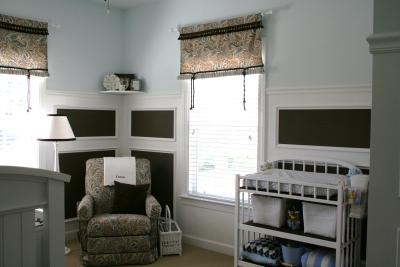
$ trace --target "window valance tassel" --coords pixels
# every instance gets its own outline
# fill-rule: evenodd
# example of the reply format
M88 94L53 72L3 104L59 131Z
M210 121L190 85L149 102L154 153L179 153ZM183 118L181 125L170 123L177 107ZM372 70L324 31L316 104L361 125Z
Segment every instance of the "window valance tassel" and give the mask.
M243 74L243 106L245 112L246 110L246 69L243 69L242 76Z
M197 74L193 73L191 79L191 101L190 110L193 110L194 109L194 105L195 91L195 75Z
M29 71L28 70L27 79L27 112L28 112L32 109L31 106L30 99L31 101L31 76Z

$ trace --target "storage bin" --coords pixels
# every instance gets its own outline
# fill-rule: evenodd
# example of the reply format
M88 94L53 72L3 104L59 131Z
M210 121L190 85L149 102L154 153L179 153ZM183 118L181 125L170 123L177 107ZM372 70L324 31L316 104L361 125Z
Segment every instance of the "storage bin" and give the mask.
M177 254L182 255L182 233L178 225L175 221L171 220L170 210L167 204L165 213L166 215L165 219L159 219L159 234L160 252L160 256L166 255Z
M306 202L302 202L303 210L304 232L323 236L331 238L336 238L336 212L337 208L334 206L318 204L314 204Z
M251 196L253 217L253 222L275 227L280 227L285 224L286 205L287 199L276 198L259 195L254 194Z

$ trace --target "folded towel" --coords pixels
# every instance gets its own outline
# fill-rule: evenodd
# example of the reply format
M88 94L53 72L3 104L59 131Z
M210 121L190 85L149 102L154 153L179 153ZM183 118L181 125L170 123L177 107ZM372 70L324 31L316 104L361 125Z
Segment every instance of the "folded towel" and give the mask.
M122 183L136 185L136 162L135 157L104 157L104 185L107 186L114 185L114 180Z

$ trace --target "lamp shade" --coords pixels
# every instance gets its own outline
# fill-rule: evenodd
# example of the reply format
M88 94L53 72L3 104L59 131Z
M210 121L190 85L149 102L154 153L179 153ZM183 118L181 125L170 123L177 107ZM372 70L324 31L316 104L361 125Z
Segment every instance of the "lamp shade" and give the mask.
M71 141L76 140L68 119L65 115L55 114L48 114L43 125L43 127L38 139L36 140L43 141Z

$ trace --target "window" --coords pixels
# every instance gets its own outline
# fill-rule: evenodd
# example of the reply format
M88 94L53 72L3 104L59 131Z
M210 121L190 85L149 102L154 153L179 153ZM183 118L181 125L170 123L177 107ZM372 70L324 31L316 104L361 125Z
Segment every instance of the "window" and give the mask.
M229 200L234 200L235 184L235 175L253 173L257 171L258 139L258 113L259 75L246 75L246 111L243 107L243 76L233 76L217 78L199 79L195 81L195 108L189 111L189 135L188 146L189 158L188 162L189 186L189 194L197 196Z
M38 167L39 156L38 153L38 144L35 133L38 128L37 119L39 112L39 82L44 78L31 77L31 93L30 100L32 109L27 113L27 77L23 75L14 75L0 74L0 165L8 165L32 167Z

